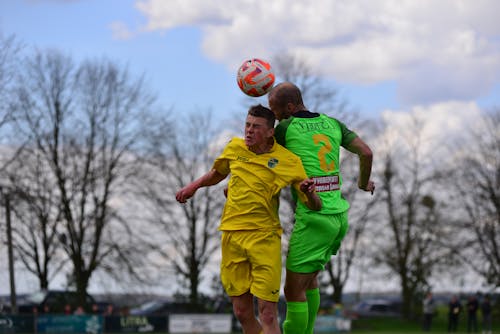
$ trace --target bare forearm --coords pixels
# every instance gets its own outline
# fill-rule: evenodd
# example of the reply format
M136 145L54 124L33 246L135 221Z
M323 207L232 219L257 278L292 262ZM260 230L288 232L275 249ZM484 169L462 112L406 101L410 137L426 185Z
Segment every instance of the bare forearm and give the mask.
M318 211L321 210L322 206L322 202L315 190L315 184L313 180L311 179L307 179L303 181L302 181L299 186L300 190L304 193L307 198L307 202L305 203L308 208L312 210Z
M366 190L369 182L371 174L372 164L373 157L370 150L370 154L363 154L359 156L359 168L358 187L361 189Z
M312 192L314 193L306 193L308 200L307 204L306 204L309 209L317 211L321 210L322 206L322 202L316 192Z
M187 199L191 198L194 194L199 188L214 185L218 183L223 180L227 176L221 174L214 169L213 169L208 172L202 176L179 190L176 194L176 200L182 203L186 203Z
M347 148L351 152L357 154L359 158L359 168L358 187L363 190L371 192L373 194L375 187L374 183L370 179L372 167L373 154L371 150L366 143L365 143L358 137L353 140Z

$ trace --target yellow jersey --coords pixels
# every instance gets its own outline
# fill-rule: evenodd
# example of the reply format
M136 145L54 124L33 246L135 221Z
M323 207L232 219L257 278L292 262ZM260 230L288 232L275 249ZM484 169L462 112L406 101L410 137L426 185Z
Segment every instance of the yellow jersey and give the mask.
M305 171L300 158L275 142L269 153L257 154L249 150L242 138L233 138L227 145L222 153L214 162L213 168L223 175L231 174L228 186L227 198L222 215L219 230L224 231L270 229L282 230L278 214L279 204L279 195L282 188L291 185L296 188L300 200L305 203L307 199L304 193L300 191L299 186L300 182L307 178Z

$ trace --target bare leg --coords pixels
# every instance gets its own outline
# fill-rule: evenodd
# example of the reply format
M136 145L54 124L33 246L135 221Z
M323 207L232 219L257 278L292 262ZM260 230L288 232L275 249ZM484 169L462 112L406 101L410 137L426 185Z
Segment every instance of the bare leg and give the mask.
M279 326L277 308L277 303L263 300L259 299L258 301L259 311L259 316L263 330L263 334L282 334Z
M295 273L287 270L286 274L286 278L284 290L286 299L287 301L298 302L302 302L306 301L306 290L317 288L318 286L317 278L318 272L307 274Z
M242 326L244 334L257 334L261 333L262 328L259 322L255 316L253 301L253 295L248 292L242 295L230 297L232 301L233 307L233 311L236 317Z

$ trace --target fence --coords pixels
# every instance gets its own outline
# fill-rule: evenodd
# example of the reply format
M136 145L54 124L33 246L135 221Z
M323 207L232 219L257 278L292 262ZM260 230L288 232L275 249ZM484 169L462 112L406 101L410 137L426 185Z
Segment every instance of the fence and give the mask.
M7 315L0 315L0 334L96 334L121 333L231 333L234 327L233 318L230 314L173 314L169 316L148 316L126 315L122 316L80 315ZM351 325L350 320L338 316L328 315L319 315L315 327L317 333L349 332Z

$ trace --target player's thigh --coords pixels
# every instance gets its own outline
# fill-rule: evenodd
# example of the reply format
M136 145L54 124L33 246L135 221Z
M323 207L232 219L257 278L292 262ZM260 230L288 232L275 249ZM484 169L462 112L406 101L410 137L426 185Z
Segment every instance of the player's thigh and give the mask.
M324 269L324 265L330 258L332 254L332 250L338 246L340 241L345 234L343 227L335 217L336 215L327 215L315 213L309 213L305 215L296 215L296 222L290 238L287 260L287 269L297 273L312 273Z
M306 274L302 273L296 273L287 269L284 290L287 301L295 301L299 302L302 301L306 301L305 291L317 287L316 279L318 272L310 273Z
M332 220L336 226L339 226L338 232L332 245L331 252L332 255L336 255L341 246L341 244L344 238L347 233L349 227L348 222L348 215L347 211L345 212L334 215L332 215Z
M248 292L238 296L231 296L231 301L233 305L233 309L236 316L238 317L246 315L247 316L254 313L253 299L253 295Z

